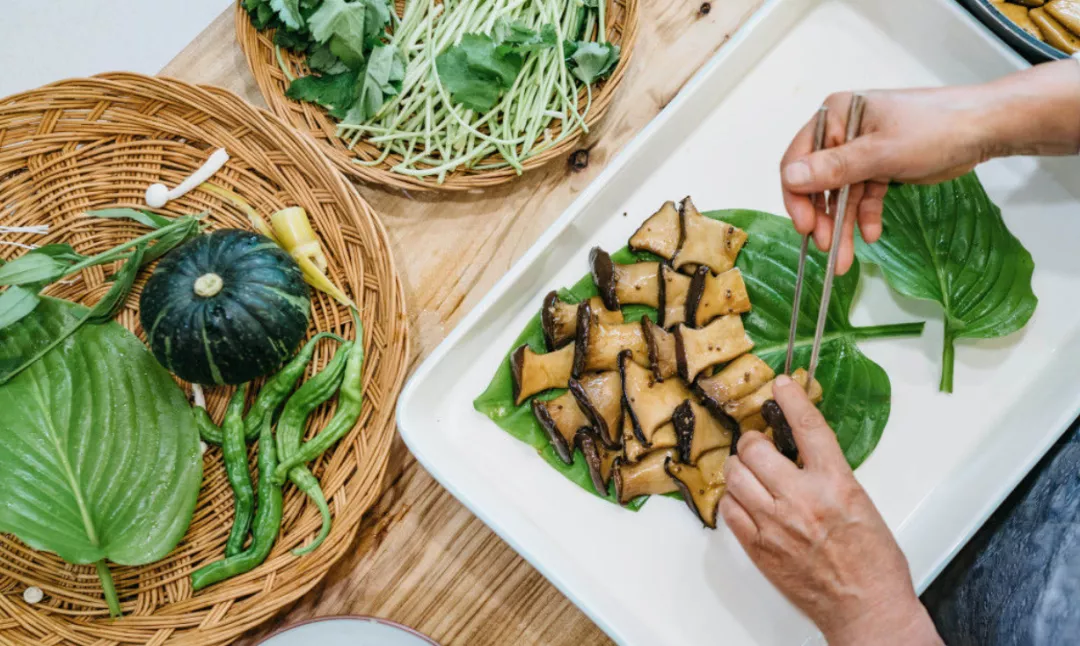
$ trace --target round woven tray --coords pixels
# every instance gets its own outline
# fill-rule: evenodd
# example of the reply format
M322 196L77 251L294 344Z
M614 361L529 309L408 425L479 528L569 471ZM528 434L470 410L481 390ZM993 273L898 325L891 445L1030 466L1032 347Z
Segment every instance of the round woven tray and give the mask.
M206 452L204 481L194 519L185 539L165 560L142 567L112 567L125 616L110 621L93 566L71 566L50 553L32 551L12 537L0 535L0 644L91 645L179 643L204 645L230 642L313 588L348 548L364 513L377 497L393 434L394 406L407 366L407 336L403 292L388 249L386 234L375 214L310 141L294 133L280 120L221 90L129 74L65 81L0 101L0 225L50 224L47 236L3 234L2 240L33 244L66 241L83 253L96 253L139 234L141 225L79 217L84 210L121 205L142 206L145 188L154 181L176 186L218 147L226 147L232 159L211 181L234 191L264 215L295 204L306 208L330 258L332 278L357 300L365 327L364 407L359 425L338 446L313 465L334 510L334 528L325 544L313 554L296 558L289 551L315 535L320 523L316 509L294 488L287 485L282 535L264 566L193 595L188 576L196 568L221 558L232 519L232 495L217 448ZM246 216L233 205L199 189L166 206L169 214L209 211L208 226L250 228ZM52 295L92 304L107 290L105 266L85 271L73 284L55 286ZM354 333L348 312L321 293L313 293L312 329ZM208 389L208 410L220 422L231 387ZM137 287L118 320L139 335ZM34 606L23 602L22 593L30 585L43 588L46 600ZM333 347L321 347L311 369L324 366ZM9 259L24 250L0 245L0 258ZM313 416L313 426L326 422L332 404Z
M252 24L248 14L238 1L235 16L237 38L261 92L271 110L298 130L316 139L331 160L346 174L361 181L384 187L408 191L425 190L463 191L490 187L513 180L519 174L512 168L483 171L460 169L446 175L444 182L438 185L435 177L418 178L393 172L391 168L401 160L400 155L392 155L383 163L377 166L360 165L355 160L371 161L378 158L381 151L374 145L362 140L351 149L335 134L337 123L319 105L287 99L285 92L289 84L278 63L273 42L273 30L258 32ZM591 108L584 121L591 129L606 113L629 65L637 31L638 0L607 0L607 34L609 41L621 47L621 58L610 77L594 86ZM575 150L584 134L580 132L524 162L522 166L525 171L537 168L555 159L564 158ZM309 72L303 57L283 49L283 59L295 77L305 75ZM583 109L587 98L583 90L579 98L579 106ZM494 155L480 163L494 163L503 160ZM398 0L399 15L405 2Z

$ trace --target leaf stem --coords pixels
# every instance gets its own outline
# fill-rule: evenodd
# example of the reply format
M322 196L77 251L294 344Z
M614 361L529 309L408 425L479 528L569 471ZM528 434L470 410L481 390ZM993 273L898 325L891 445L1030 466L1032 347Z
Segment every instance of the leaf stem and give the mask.
M108 607L110 612L110 617L117 618L121 616L122 612L114 582L106 560L102 559L96 563L97 571Z
M941 380L939 386L939 391L947 393L953 393L953 387L954 364L955 354L955 334L948 322L948 318L946 316L942 358L942 369Z
M853 335L857 339L861 340L915 336L921 335L925 325L924 321L860 327L854 328Z

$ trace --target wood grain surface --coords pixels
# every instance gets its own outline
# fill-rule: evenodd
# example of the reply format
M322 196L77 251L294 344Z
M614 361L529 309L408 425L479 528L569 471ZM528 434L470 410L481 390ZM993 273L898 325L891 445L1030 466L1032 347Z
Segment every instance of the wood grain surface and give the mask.
M406 290L413 342L410 370L414 369L635 134L648 123L763 2L759 0L719 0L710 4L684 0L646 0L641 3L640 32L630 71L608 116L584 143L589 164L581 170L559 162L507 185L476 195L406 197L360 185L361 192L383 218ZM362 525L354 549L306 599L239 643L253 644L282 626L315 617L344 614L374 615L410 625L445 645L528 644L581 646L612 643L584 614L427 474L397 439L381 499ZM235 40L231 7L162 71L162 75L223 87L260 106L265 106Z

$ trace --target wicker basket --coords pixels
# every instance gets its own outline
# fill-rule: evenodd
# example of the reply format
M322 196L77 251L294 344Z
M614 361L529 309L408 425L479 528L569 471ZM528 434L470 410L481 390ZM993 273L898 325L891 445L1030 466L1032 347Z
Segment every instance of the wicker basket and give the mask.
M267 562L254 571L193 595L188 576L194 569L220 558L232 519L232 496L217 448L210 448L204 461L205 478L193 522L185 539L165 560L143 567L112 567L125 617L110 621L93 566L69 566L54 554L32 551L10 536L0 536L0 643L56 645L177 644L222 644L264 621L314 587L350 546L362 516L378 495L394 430L394 405L406 371L408 347L403 292L388 249L385 231L373 212L310 141L298 135L274 116L222 91L127 73L66 81L0 101L0 222L9 225L50 224L48 235L4 235L3 240L33 245L65 240L84 253L98 252L139 234L139 224L81 218L86 209L120 205L141 206L146 186L159 180L173 187L200 165L215 147L226 147L231 161L210 181L235 191L264 215L291 204L305 206L330 256L332 277L359 303L365 325L365 401L360 423L345 440L313 466L330 501L336 522L327 542L311 556L295 557L289 551L315 535L320 524L317 512L294 487L287 487L282 534ZM231 204L198 189L166 207L173 214L208 210L210 227L249 227L246 216ZM90 304L107 290L105 267L85 271L73 284L56 286L53 295ZM312 329L354 333L348 312L320 293L313 296ZM137 287L118 320L139 335ZM208 390L208 409L220 421L231 388ZM30 584L44 589L46 599L35 606L23 602L22 593ZM324 366L333 347L320 347L312 368ZM0 257L8 259L24 251L14 246L0 246ZM313 425L327 421L332 404L314 414Z
M355 160L371 161L378 158L381 151L374 145L362 140L350 149L345 142L335 135L337 122L316 104L295 101L286 97L285 92L289 84L278 63L273 42L273 31L258 32L253 26L245 9L238 2L235 15L237 38L262 94L272 111L300 131L316 139L330 158L344 173L358 180L383 187L408 191L425 190L463 191L491 187L513 180L519 174L512 168L484 171L460 169L446 175L444 182L438 185L434 177L419 178L395 173L391 169L401 158L393 154L382 164L375 166L360 165ZM629 65L637 31L638 0L607 0L608 39L622 48L621 60L609 78L599 83L593 93L592 104L585 121L590 128L600 120L608 109ZM583 134L579 131L551 148L523 162L523 170L532 170L558 158L563 158L576 149ZM302 56L283 50L283 59L296 77L309 72ZM492 163L503 161L501 157L493 156L480 163ZM578 100L582 109L587 99L583 90ZM399 0L399 14L404 3Z

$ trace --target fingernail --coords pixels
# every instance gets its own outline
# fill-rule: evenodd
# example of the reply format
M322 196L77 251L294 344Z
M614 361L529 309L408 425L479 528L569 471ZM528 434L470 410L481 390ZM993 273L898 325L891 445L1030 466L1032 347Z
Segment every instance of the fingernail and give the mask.
M787 184L795 186L800 186L809 183L812 179L810 167L805 161L797 161L788 165L784 170L784 179Z
M792 383L792 380L786 375L781 374L775 378L775 386L782 388L786 387Z

